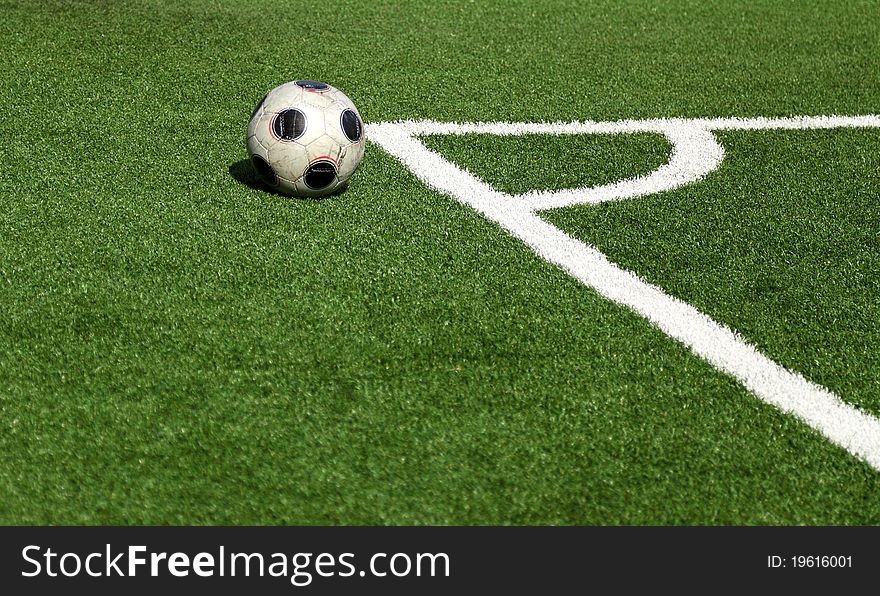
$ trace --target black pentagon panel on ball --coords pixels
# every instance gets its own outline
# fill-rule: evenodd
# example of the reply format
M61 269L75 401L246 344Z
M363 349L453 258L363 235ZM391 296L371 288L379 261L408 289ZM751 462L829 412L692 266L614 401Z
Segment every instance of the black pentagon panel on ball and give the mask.
M355 142L360 140L363 132L363 128L360 119L354 110L350 109L343 110L341 117L341 127L346 136L350 141Z
M260 177L263 181L272 186L276 186L278 183L278 177L272 168L265 159L257 155L252 155L251 158L253 166Z
M325 83L317 81L309 80L296 80L295 84L304 89L311 91L321 91L329 89L329 85Z
M252 112L250 117L251 121L258 112L267 98L268 94L263 96L263 97L258 103Z
M312 163L305 172L303 179L307 187L313 190L320 190L328 187L333 183L337 176L337 172L335 164L328 160L319 160Z
M283 141L291 141L300 137L304 134L306 126L306 118L304 113L298 109L292 108L283 110L274 116L271 123L273 133L275 137Z

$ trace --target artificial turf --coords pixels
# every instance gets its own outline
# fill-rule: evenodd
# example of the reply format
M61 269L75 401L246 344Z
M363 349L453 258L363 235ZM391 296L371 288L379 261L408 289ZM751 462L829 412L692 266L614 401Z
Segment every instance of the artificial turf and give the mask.
M534 135L506 137L479 134L436 136L425 136L420 139L425 146L446 156L488 183L495 189L514 195L532 191L600 185L651 172L668 161L670 152L669 142L661 135L638 133L623 135Z
M728 153L723 167L703 183L671 193L595 209L558 210L547 217L564 229L599 247L614 260L735 329L779 363L801 373L875 415L880 415L880 205L877 200L880 180L880 133L875 130L730 133L720 135Z
M289 523L860 524L880 521L880 474L759 400L634 314L604 300L463 206L426 188L373 144L346 193L320 203L287 199L260 190L244 161L244 128L250 111L266 90L293 78L315 78L337 85L353 99L368 122L416 117L447 121L558 121L675 116L755 116L880 113L880 81L872 75L880 45L876 3L597 2L586 11L580 2L337 2L332 10L320 2L3 2L0 107L0 520L4 523ZM546 214L561 227L606 251L611 258L740 331L774 358L877 414L877 133L724 133L729 158L706 182L658 197ZM506 189L549 187L591 183L645 172L669 149L650 136L609 139L437 141L437 150Z

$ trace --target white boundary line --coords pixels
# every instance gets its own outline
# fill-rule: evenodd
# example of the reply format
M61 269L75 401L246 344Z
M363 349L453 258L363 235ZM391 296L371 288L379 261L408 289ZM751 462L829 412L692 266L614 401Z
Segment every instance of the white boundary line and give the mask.
M410 121L367 125L368 138L404 164L424 184L473 208L527 244L533 251L612 301L630 308L720 370L733 377L762 400L798 418L835 443L880 472L880 420L841 400L836 394L773 362L732 330L611 262L597 249L571 237L537 215L543 209L633 198L670 190L700 180L719 166L725 153L713 134L713 130L880 128L880 115L777 118L660 119L607 122L536 123L443 123L428 121ZM416 136L479 134L512 135L539 134L619 134L647 131L664 135L672 145L670 161L650 174L602 186L528 193L516 196L501 192L427 148Z
M548 134L553 135L576 134L614 134L644 132L662 133L667 129L682 126L696 127L708 130L733 130L800 129L869 128L880 127L880 115L840 116L824 116L785 117L777 118L703 118L689 119L679 118L609 121L535 122L482 122L472 123L438 122L427 120L413 120L375 124L373 127L392 123L413 136L485 134L500 136L518 136L528 134Z

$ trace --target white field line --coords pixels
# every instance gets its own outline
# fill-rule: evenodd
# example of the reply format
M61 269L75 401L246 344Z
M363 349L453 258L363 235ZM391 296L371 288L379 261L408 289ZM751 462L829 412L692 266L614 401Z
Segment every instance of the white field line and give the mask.
M569 134L615 134L645 132L662 133L670 128L681 125L697 127L708 130L818 129L880 127L880 115L840 116L825 116L784 117L778 118L709 118L687 119L678 118L611 121L607 122L591 121L557 122L513 122L467 123L423 121L402 121L393 123L412 136L441 135L489 134L500 136L516 136L530 134L564 135Z
M606 201L634 198L673 189L688 183L701 179L718 167L723 159L724 151L710 130L687 124L668 125L662 132L673 147L669 161L649 174L600 186L548 191L537 191L515 196L517 202L522 202L533 211L582 204L594 204Z
M538 216L538 209L630 198L661 192L698 180L719 166L725 154L710 130L821 129L848 127L880 127L880 116L870 115L764 119L679 119L609 122L538 123L463 123L407 122L371 124L367 128L368 137L401 162L426 185L471 207L521 240L545 260L555 264L609 300L627 306L723 372L729 374L760 399L802 420L834 443L880 471L880 420L846 403L830 391L775 363L734 332L691 306L613 264L597 249L573 238ZM673 145L670 162L648 175L600 187L531 193L517 197L499 191L424 146L416 135L451 134L616 134L633 132L653 132L665 135Z

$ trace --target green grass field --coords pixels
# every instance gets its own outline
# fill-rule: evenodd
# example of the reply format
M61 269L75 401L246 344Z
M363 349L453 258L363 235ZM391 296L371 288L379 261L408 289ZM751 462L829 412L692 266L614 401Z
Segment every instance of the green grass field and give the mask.
M266 2L221 0L37 2L2 1L0 83L0 524L880 524L880 472L757 397L635 313L601 297L469 208L429 188L373 142L346 192L321 202L286 198L261 190L247 160L244 135L249 113L267 90L303 77L332 83L352 98L368 123L413 119L523 122L688 117L880 114L880 4L873 2L738 2L412 1ZM722 166L699 183L640 199L552 210L543 217L624 267L737 331L766 355L876 417L880 406L880 130L719 132L727 154ZM425 144L504 191L517 192L606 183L651 171L668 160L670 147L660 135L558 137L433 136Z

